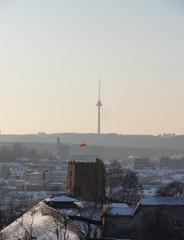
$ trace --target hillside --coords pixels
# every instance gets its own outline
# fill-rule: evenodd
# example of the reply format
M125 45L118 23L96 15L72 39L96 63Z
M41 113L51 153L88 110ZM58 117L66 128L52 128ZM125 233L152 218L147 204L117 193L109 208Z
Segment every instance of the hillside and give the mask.
M101 146L123 147L136 148L140 148L165 149L163 148L172 149L183 149L184 145L184 135L165 135L161 136L161 135L156 136L152 135L129 135L107 134L101 134L101 135L89 133L61 133L49 134L41 133L39 134L17 135L0 135L0 142L14 142L37 143L56 143L57 136L59 136L62 142L72 144L80 144L81 142L85 142L90 145Z
M49 239L55 240L59 239L76 240L85 239L85 237L73 223L68 219L54 210L54 209L47 206L44 202L41 202L38 204L20 218L18 219L1 231L0 235L0 239L5 240L31 239L44 240L51 240Z

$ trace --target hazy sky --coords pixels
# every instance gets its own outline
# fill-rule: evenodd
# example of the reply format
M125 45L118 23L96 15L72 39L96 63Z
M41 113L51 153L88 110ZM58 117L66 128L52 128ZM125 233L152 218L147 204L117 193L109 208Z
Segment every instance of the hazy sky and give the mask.
M102 117L102 132L157 134L167 132L184 133L184 0L28 0L0 0L0 129L6 133L26 133L42 131L49 132L96 132L97 124L97 107L96 109L98 79L100 74L102 81L102 100L103 104Z

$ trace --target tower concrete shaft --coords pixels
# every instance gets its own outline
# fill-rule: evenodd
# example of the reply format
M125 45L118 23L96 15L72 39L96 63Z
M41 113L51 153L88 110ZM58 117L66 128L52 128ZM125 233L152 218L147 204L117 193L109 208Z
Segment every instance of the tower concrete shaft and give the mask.
M100 97L101 99L101 90L100 86L101 88L100 84L100 80L99 82L99 98L96 106L98 107L98 114L97 129L97 133L100 134L101 134L101 111L102 103Z
M100 134L101 134L101 108L102 107L98 106L98 126L97 133Z

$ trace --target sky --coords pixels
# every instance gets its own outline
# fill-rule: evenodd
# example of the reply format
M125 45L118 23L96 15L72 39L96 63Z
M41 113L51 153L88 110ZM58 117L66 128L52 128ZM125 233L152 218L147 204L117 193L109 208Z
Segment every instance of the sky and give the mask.
M97 132L97 109L96 105L98 94L98 81L101 77L102 92L101 99L103 104L102 111L102 133L139 134L156 134L169 133L184 134L184 13L184 4L182 0L65 0L0 0L0 130L5 134L22 133L20 134L43 132L51 133L58 132Z

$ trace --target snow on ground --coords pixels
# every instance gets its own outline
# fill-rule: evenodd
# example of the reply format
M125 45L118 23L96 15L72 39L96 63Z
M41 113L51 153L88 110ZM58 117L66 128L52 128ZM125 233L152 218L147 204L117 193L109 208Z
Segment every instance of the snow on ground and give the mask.
M38 204L38 205L8 226L0 233L3 235L3 240L14 240L25 239L26 236L29 237L31 236L38 240L57 240L57 232L61 237L62 235L62 239L73 240L79 240L79 236L75 233L72 231L65 225L52 216L50 215L44 215L42 214L42 210L45 206L43 202L42 202Z

